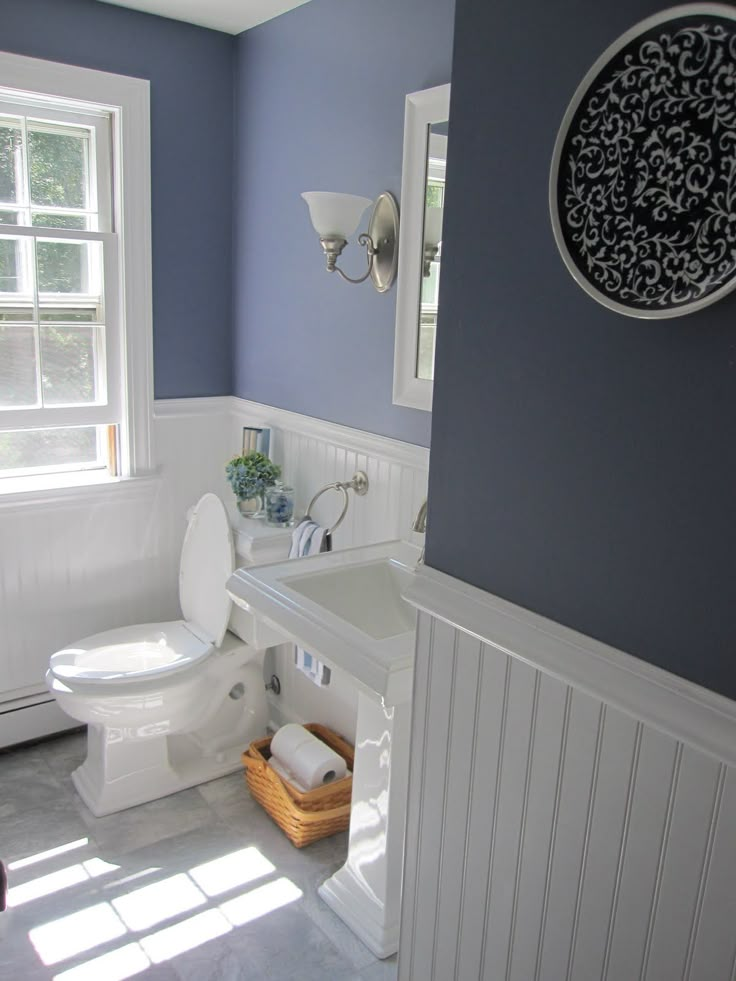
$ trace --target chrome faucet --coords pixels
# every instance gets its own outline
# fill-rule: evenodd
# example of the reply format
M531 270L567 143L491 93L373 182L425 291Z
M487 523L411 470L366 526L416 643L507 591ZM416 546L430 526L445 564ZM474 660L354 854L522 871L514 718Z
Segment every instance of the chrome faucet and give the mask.
M419 533L425 533L427 524L427 500L425 499L418 512L412 526L412 531Z

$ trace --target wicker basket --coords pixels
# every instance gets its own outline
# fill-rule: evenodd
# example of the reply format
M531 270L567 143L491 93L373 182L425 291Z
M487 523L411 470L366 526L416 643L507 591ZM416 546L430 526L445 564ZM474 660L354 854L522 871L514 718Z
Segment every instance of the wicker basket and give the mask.
M248 787L253 797L261 804L296 847L300 848L320 839L348 828L350 820L352 775L310 791L304 792L279 776L269 765L271 737L251 742L249 749L242 754ZM328 728L319 724L306 724L306 728L344 758L351 772L354 764L354 748Z

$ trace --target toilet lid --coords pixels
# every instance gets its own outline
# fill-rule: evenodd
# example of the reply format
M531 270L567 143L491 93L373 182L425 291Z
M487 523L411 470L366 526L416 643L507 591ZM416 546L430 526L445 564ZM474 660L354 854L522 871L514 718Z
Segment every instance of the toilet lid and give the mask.
M55 677L66 683L132 682L157 676L172 674L205 659L213 649L211 645L201 640L181 621L141 624L117 628L87 637L56 653L50 658L50 670Z
M199 501L192 512L182 548L180 567L179 586L180 603L184 619L200 633L203 639L219 647L223 640L230 619L231 601L226 591L226 582L234 568L234 554L231 527L224 505L214 493L207 493Z

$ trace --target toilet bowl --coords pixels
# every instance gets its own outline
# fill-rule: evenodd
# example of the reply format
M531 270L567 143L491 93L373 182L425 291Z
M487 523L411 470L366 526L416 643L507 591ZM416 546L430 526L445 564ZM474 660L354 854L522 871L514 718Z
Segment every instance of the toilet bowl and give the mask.
M241 767L240 755L252 740L264 735L267 722L267 705L262 673L264 650L248 645L237 633L239 620L231 620L231 603L224 586L235 565L231 527L225 508L216 494L205 494L192 510L181 554L179 585L182 620L121 627L89 636L52 655L46 677L47 685L65 713L89 726L87 760L71 775L77 791L94 815L103 816L227 774Z

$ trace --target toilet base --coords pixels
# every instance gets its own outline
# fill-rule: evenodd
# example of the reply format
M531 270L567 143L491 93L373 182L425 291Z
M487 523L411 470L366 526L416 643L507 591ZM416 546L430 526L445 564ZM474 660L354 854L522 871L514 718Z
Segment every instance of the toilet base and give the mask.
M90 726L88 732L88 755L84 763L72 773L72 780L80 797L95 817L101 817L154 800L235 772L242 767L241 754L245 747L239 745L210 755L203 755L191 738L186 736L160 736L134 742L115 742L109 737L116 731Z

